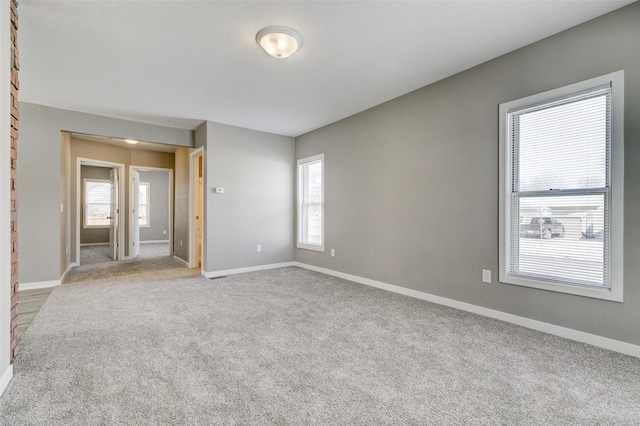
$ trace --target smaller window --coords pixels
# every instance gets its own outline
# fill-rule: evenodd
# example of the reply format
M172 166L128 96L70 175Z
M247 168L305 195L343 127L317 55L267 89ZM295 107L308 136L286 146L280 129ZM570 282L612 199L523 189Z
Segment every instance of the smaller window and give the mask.
M84 228L108 228L110 224L111 202L111 184L109 180L84 179Z
M140 182L139 185L139 227L150 227L150 182Z
M324 157L322 153L318 155L298 160L298 242L297 247L311 250L324 251Z

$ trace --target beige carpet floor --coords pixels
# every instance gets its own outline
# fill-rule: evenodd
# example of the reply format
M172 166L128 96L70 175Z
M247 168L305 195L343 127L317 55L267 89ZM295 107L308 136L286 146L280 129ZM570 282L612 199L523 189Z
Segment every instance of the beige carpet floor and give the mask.
M79 281L55 288L26 332L14 364L14 378L0 400L0 425L306 425L329 424L354 425L490 425L640 425L640 359L630 357L475 315L293 267L231 276L211 281L186 268L165 268Z

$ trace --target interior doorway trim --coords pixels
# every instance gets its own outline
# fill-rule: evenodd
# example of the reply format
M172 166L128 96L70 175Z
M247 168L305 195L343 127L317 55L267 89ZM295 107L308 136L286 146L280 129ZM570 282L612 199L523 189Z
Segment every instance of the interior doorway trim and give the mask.
M122 224L121 216L122 209L125 204L124 201L125 165L121 163L116 163L81 157L77 157L76 172L76 215L75 219L76 237L76 243L74 249L74 255L73 266L80 266L81 262L80 252L82 220L81 213L81 205L83 186L82 188L81 167L83 165L113 168L118 170L118 213L118 223ZM124 259L124 226L120 225L117 232L117 259Z
M169 217L168 232L170 252L169 255L173 254L174 215L173 203L174 197L173 192L174 190L173 169L169 168L164 168L130 165L129 168L129 188L132 188L133 182L133 175L132 171L135 170L139 172L142 171L167 172L169 181L168 190L169 191L168 196L169 201L168 205ZM129 190L129 210L127 214L129 222L129 258L133 258L134 248L133 244L134 244L133 213L133 204L134 196L133 191Z
M205 215L206 207L205 203L204 190L206 186L205 177L204 147L201 147L190 153L189 170L189 233L190 239L189 262L189 267L194 268L198 266L198 239L201 238L202 244L201 249L202 253L201 272L204 271L206 249L205 251L206 242L203 237L205 225ZM194 166L200 157L202 157L202 176L203 180L201 193L197 194L197 188L194 184L196 177L198 177L198 171ZM201 229L201 235L198 235L197 222L195 218L197 209L198 195L202 200L202 216L200 219L202 224Z

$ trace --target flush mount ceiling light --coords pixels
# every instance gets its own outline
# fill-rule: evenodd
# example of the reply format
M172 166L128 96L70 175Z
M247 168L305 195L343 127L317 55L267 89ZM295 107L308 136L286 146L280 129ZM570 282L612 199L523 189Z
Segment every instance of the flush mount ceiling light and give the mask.
M290 28L279 26L265 28L258 32L256 36L257 43L270 55L278 59L286 58L295 53L302 44L301 36L295 31Z
M128 144L134 145L139 143L139 141L131 139L124 139L124 141Z

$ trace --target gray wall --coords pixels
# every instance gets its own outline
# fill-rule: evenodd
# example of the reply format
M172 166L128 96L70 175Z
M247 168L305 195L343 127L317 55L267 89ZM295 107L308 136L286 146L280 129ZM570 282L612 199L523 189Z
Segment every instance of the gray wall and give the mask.
M64 238L69 240L61 241L60 223L68 221L69 199L61 190L60 179L63 173L61 162L61 131L68 131L105 136L124 138L134 138L138 140L193 147L193 131L146 124L41 106L22 102L20 106L21 119L20 140L20 160L18 164L18 176L20 199L19 222L20 248L20 279L21 283L58 280L68 265L67 261L62 261L66 247L70 247L72 238L69 231Z
M148 182L150 185L150 227L140 227L140 242L151 241L169 241L170 233L170 209L169 202L170 174L168 171L140 171L140 182Z
M80 240L81 244L109 243L109 228L85 228L84 223L84 207L85 203L84 196L84 179L89 179L110 180L110 168L105 167L81 166L81 180L80 207Z
M61 132L60 137L60 170L59 183L61 206L59 226L60 228L59 242L60 264L60 271L64 272L71 263L71 253L69 244L71 237L71 189L69 183L71 180L71 135L66 132Z
M326 179L325 217L326 230L325 253L296 249L297 261L413 289L634 344L640 344L640 223L638 213L640 205L640 2L634 4L349 118L296 138L297 159L324 152ZM625 69L625 275L624 304L497 283L498 251L498 104L609 73ZM483 284L480 277L482 268L493 270L493 284ZM336 258L329 257L330 248L336 248Z
M293 261L294 183L295 146L293 138L260 132L211 122L207 122L204 176L204 224L203 270L208 272ZM215 194L211 191L216 187L224 187L225 194ZM256 244L262 244L262 252L256 253ZM200 128L196 133L196 139L204 134Z

